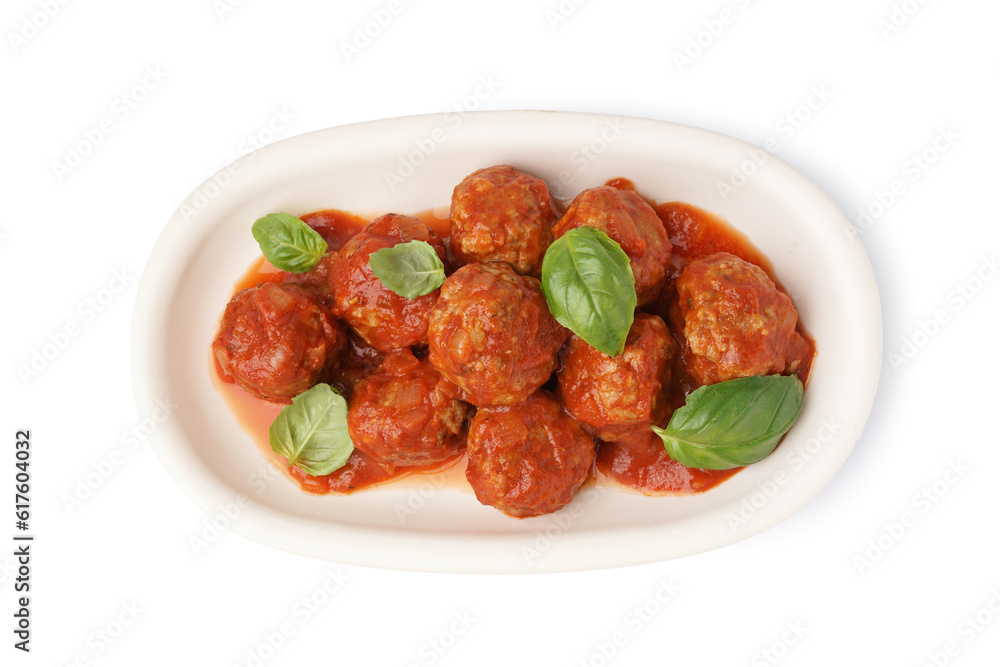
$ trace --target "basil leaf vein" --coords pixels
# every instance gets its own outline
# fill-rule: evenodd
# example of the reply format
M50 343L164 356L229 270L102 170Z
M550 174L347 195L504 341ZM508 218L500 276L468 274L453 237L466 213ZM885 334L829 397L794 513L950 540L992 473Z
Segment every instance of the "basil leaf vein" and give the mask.
M334 391L328 384L320 383L296 396L291 404L283 408L269 428L269 441L273 451L288 459L289 465L295 465L308 474L316 476L329 474L343 466L347 461L354 448L347 426L347 404L345 399Z
M801 381L795 376L770 375L741 378L701 387L688 395L685 405L675 412L666 428L651 427L663 440L668 455L686 467L720 470L744 466L760 461L772 452L797 419L802 408L803 388Z
M445 279L444 265L434 248L426 241L414 240L378 250L369 256L369 265L375 275L386 288L403 297L413 299L430 293L439 288Z
M253 224L252 233L265 257L272 265L281 270L294 273L303 273L314 267L327 252L328 246L322 236L300 219L285 213L274 213L260 218Z
M542 289L550 311L558 322L572 331L586 342L608 356L618 356L623 350L627 336L632 324L637 303L634 278L629 259L618 243L602 231L588 227L579 227L570 230L550 245L543 259L541 277Z

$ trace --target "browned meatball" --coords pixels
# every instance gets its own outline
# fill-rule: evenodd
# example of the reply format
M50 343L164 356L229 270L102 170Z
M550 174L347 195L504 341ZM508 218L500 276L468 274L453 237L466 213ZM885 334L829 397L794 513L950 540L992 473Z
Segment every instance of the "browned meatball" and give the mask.
M419 360L406 348L387 355L378 371L358 383L351 397L347 420L350 434L355 446L381 463L397 466L427 465L443 461L461 452L465 445L465 421L471 406L456 398L457 388L442 378L429 362Z
M549 311L536 279L518 275L505 263L467 264L447 278L441 288L440 297L430 313L429 337L430 361L443 375L463 390L465 399L476 405L506 405L523 401L546 382L556 368L558 351L570 332L557 323Z
M574 335L562 349L562 366L558 373L560 396L567 411L602 440L613 441L648 431L651 424L658 423L666 417L667 405L663 394L669 386L672 361L677 347L666 325L659 317L638 313L629 332L623 352L618 357L609 357Z
M667 265L671 257L672 245L662 222L652 207L634 191L607 186L601 186L582 191L572 202L567 210L554 227L554 234L557 239L571 229L583 226L595 228L606 233L610 238L618 243L629 258L634 277L638 303L641 306L655 299L664 281Z
M517 405L480 408L469 425L467 478L480 502L492 506L513 517L528 517L553 512L569 503L592 469L595 454L594 441L574 419L561 410L559 403L542 390Z
M280 285L269 282L238 292L226 307L219 332L213 344L213 350L224 379L231 380L251 393L262 398L286 403L319 381L322 374L336 363L337 355L344 342L344 335L336 321L311 291L297 285Z
M497 165L474 172L461 181L454 190L451 203L451 244L454 255L461 263L497 261L508 262L520 275L536 275L540 272L542 256L552 241L552 227L556 219L549 191L544 181L511 166Z
M325 307L332 309L333 299L329 279L329 271L336 257L336 252L327 252L314 267L302 273L281 272L280 283L284 285L297 285L306 288L316 296Z
M711 384L736 378L779 373L785 370L787 352L796 335L797 312L789 297L779 290L759 267L728 253L717 253L688 264L676 282L678 295L677 310L683 323L683 334L690 354L686 355L686 370L699 384Z
M430 310L437 298L437 291L412 299L401 296L384 287L369 266L369 257L373 252L405 242L419 240L430 243L444 262L447 253L441 239L418 218L395 214L386 214L374 220L339 250L329 269L329 280L333 298L333 312L342 318L374 348L386 352L426 341L428 317Z

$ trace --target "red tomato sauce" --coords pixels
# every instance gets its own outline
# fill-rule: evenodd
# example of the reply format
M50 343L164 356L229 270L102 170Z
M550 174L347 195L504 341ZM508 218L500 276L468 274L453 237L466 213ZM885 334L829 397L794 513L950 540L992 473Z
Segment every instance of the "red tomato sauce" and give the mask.
M428 467L387 467L356 449L345 466L329 475L311 477L272 451L268 441L268 428L284 406L258 398L220 377L216 363L214 377L217 387L242 427L253 437L260 450L306 492L316 494L345 493L413 475L446 473L447 485L456 484L466 456L462 453L444 462ZM782 291L769 260L739 231L717 216L682 202L650 203L667 230L673 248L666 282L660 298L642 309L666 321L676 339L679 335L670 317L670 299L676 296L673 283L688 263L718 252L728 252L760 267ZM689 495L707 491L738 473L742 468L717 471L686 468L668 457L658 436L650 432L650 437L635 441L612 443L597 441L596 484L621 485L648 495ZM330 383L347 397L355 383L380 365L383 355L352 334L335 378ZM367 224L368 219L352 213L329 209L305 213L299 217L325 237L331 251L338 249ZM261 283L300 280L271 266L263 257L256 260L236 283L234 293ZM685 396L694 389L684 372L684 360L678 354L668 395L669 414L684 404ZM806 383L815 353L815 344L799 323L797 330L805 341L797 374ZM449 220L432 211L415 214L444 239L449 236ZM617 177L606 184L621 189L635 190L631 181Z

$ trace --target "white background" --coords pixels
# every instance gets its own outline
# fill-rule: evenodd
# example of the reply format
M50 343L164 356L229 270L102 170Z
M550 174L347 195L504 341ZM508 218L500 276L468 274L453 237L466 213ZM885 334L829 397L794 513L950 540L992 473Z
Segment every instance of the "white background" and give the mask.
M79 665L511 664L620 665L986 665L1000 656L1000 504L996 345L1000 291L996 205L1000 54L995 33L1000 7L990 2L726 0L704 3L597 0L485 3L436 0L342 3L204 0L160 3L9 0L3 7L0 263L4 285L0 539L13 545L14 432L21 427L32 431L32 653L13 650L14 547L0 547L2 664ZM286 554L225 532L196 554L189 539L204 532L206 517L176 488L148 446L129 435L144 428L132 401L129 362L130 321L139 275L163 225L186 195L214 172L258 144L356 121L454 109L465 108L582 110L654 118L700 126L759 144L777 139L776 153L816 181L862 229L883 302L885 353L881 382L868 427L845 466L811 504L779 527L729 547L672 562L587 573L517 576L428 575L332 564Z

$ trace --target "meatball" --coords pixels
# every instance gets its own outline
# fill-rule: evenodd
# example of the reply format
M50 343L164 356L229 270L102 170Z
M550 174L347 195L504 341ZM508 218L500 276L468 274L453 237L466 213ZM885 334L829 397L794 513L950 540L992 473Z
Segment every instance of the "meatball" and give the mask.
M736 378L784 372L786 365L786 354L796 337L797 312L790 298L778 289L766 274L757 266L728 253L717 253L688 264L676 281L678 319L682 320L683 334L687 348L686 370L699 384L711 384Z
M336 252L327 252L314 267L303 273L282 272L280 279L281 285L296 285L306 288L316 296L325 307L332 309L333 300L329 280L329 270L336 257Z
M443 461L461 452L465 445L466 418L471 406L455 398L459 390L443 378L426 360L420 361L406 348L389 354L376 372L358 383L351 397L347 419L349 431L355 446L381 463L397 466L427 465Z
M562 350L562 367L557 374L560 396L567 411L600 439L611 441L648 431L651 424L658 423L666 417L667 405L664 394L669 385L671 369L677 346L663 320L656 316L638 313L626 339L624 351L618 357L609 357L574 335Z
M619 189L608 185L585 190L578 195L554 227L554 234L557 239L571 229L583 226L595 228L606 233L610 238L618 243L629 258L635 281L638 305L642 306L655 299L664 281L672 250L672 245L662 222L652 207L634 191Z
M441 288L439 298L430 313L429 336L430 361L444 376L463 390L465 400L477 405L506 405L523 401L546 382L556 368L558 351L570 332L557 323L549 311L536 279L519 275L505 263L467 264L447 278Z
M690 495L700 493L714 487L739 472L742 468L723 470L708 470L686 467L670 458L660 437L653 432L647 431L616 442L600 442L597 448L596 466L599 471L622 485L647 495Z
M281 285L268 282L238 292L226 307L219 332L213 344L213 350L224 379L231 380L249 392L261 398L287 403L295 396L316 384L324 373L336 364L338 354L345 341L343 332L332 316L311 291L296 285Z
M552 227L556 219L549 191L544 181L511 166L499 165L476 171L462 180L454 190L451 202L451 245L455 258L462 263L497 261L508 262L518 274L539 276L543 254L553 240Z
M528 517L554 512L569 503L592 469L594 458L594 441L574 419L561 410L560 404L543 390L516 405L480 408L469 424L467 478L480 502L492 506L513 517Z
M372 221L339 250L329 269L329 282L333 297L333 312L342 318L374 348L386 352L426 341L429 312L437 298L437 291L412 299L405 298L384 287L369 266L369 257L373 252L405 242L419 240L430 243L444 262L447 252L441 239L418 218L395 214L386 214Z

